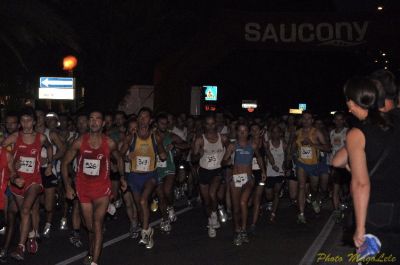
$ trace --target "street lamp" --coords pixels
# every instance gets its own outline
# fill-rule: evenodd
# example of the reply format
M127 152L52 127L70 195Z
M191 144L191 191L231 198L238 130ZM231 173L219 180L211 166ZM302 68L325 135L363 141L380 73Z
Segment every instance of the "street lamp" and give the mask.
M63 63L63 70L65 70L70 72L74 71L73 70L77 65L77 58L74 56L70 55L65 57L64 56Z

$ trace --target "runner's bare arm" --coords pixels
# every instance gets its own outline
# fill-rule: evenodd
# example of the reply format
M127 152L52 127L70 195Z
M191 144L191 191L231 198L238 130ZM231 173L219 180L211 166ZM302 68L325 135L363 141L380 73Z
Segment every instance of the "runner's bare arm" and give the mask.
M317 130L316 133L317 143L313 143L313 146L320 150L321 151L326 152L330 152L331 150L331 148L330 143L328 143L323 134L320 130Z
M121 154L125 154L128 151L130 143L131 143L133 136L134 135L128 135L124 140L122 145L119 150Z
M7 163L9 171L9 175L10 183L20 188L22 188L24 184L24 179L22 178L18 178L15 171L13 155L12 157L11 153L7 152L7 156L6 154L7 159Z
M127 185L124 172L124 162L120 153L117 147L117 144L113 140L109 138L108 144L109 142L109 148L111 153L113 157L117 162L117 168L120 175L121 188L123 192L124 191L125 191L127 187Z
M66 146L62 140L60 139L59 135L55 132L51 132L50 135L51 141L56 145L57 149L56 153L54 154L53 155L53 160L57 160L61 159L64 155L66 150Z
M221 163L222 166L230 165L231 159L232 154L234 149L234 145L233 144L229 144L224 155L222 160Z
M16 132L9 136L5 139L4 140L1 145L4 147L6 147L11 146L15 144L18 136L18 132Z
M68 166L73 160L77 154L80 148L82 139L80 136L79 138L74 141L70 147L66 152L63 159L62 158L61 171L64 182L67 197L72 200L75 196L75 194L72 188L72 182L70 177L69 174Z
M198 137L197 137L193 144L192 149L192 153L191 155L192 161L198 161L200 159L204 152L203 147L204 144L202 136Z
M172 141L173 145L177 148L183 150L189 149L190 147L190 146L187 142L182 140L182 138L181 138L175 134L173 133L171 133Z
M257 162L259 166L259 167L261 170L262 181L265 181L267 176L266 175L266 167L264 166L264 162L259 150L260 149L256 147L258 146L255 146L254 151L255 157L256 155Z
M229 146L230 142L227 136L225 135L221 135L221 140L224 147L227 148Z
M50 143L45 135L41 134L40 137L40 139L43 147L44 146L46 149L48 162L47 165L45 172L45 176L50 176L52 173L53 161L53 149L51 143Z
M155 135L156 140L157 142L158 154L161 161L165 161L167 158L167 154L163 145L161 137L159 135Z

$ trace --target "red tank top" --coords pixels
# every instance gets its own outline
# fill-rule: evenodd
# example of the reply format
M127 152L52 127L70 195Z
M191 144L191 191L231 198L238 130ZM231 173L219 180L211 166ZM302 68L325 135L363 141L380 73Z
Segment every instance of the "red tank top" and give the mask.
M40 154L42 145L40 140L41 134L36 132L35 141L31 144L27 144L23 142L22 134L19 132L14 148L14 157L15 161L20 161L20 167L17 171L17 174L25 179L25 181L30 180L28 179L40 180Z
M94 182L109 181L110 163L110 153L107 138L106 136L102 136L102 143L98 149L94 149L90 146L89 141L90 134L83 134L82 142L78 158L78 162L77 181Z
M0 148L0 189L3 194L5 192L8 182L9 176L9 172L7 156L7 152L8 152L5 148L1 147Z

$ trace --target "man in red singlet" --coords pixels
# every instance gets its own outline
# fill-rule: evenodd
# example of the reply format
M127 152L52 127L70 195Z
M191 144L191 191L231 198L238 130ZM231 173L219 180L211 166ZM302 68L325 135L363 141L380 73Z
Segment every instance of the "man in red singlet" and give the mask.
M31 224L31 210L35 203L38 203L37 199L39 195L43 190L42 182L40 173L41 161L40 155L42 147L45 147L47 152L48 166L45 171L46 176L50 176L53 155L52 148L45 135L38 133L33 129L36 121L34 109L26 108L21 113L20 118L20 122L22 130L11 135L2 143L2 147L14 146L13 150L16 172L17 176L12 180L12 184L11 189L20 212L21 219L19 243L15 251L11 253L11 257L20 260L24 260L25 244ZM23 182L22 186L17 184Z
M89 116L89 133L84 134L74 141L72 145L67 152L62 162L62 174L65 186L67 198L72 200L77 194L80 203L83 217L89 233L89 251L84 260L84 264L97 265L102 246L103 236L102 230L104 218L110 201L111 190L110 169L110 157L111 155L116 159L121 179L122 190L126 190L126 183L124 173L123 161L118 151L116 142L101 133L105 122L102 113L98 111L92 111ZM73 189L71 183L71 179L69 175L68 166L73 160L76 155L78 163L76 177L76 193Z

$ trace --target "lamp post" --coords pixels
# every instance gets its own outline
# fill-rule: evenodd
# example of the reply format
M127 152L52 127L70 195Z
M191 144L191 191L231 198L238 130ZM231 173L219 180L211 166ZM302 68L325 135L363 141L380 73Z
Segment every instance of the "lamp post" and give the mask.
M63 71L64 69L67 73L69 77L74 77L73 69L77 66L78 61L76 57L72 55L68 55L63 58ZM73 102L73 111L76 111L77 103L77 98L78 96L77 91L75 86L75 94Z

